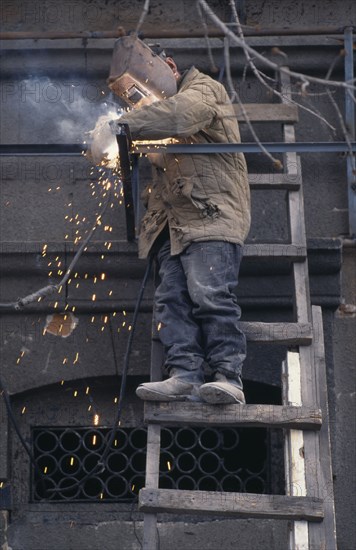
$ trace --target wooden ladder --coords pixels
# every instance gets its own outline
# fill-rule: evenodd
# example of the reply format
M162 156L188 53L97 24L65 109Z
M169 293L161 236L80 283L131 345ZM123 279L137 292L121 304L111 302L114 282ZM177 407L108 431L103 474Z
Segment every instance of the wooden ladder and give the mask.
M295 318L295 323L240 323L249 341L274 343L297 347L298 352L289 351L282 367L283 405L213 405L190 402L145 403L145 421L148 425L146 484L139 492L139 508L144 514L143 550L157 550L159 543L157 525L157 512L215 515L240 518L290 519L291 523L289 548L295 550L319 549L336 550L336 538L327 395L326 373L321 308L310 305L302 183L300 160L295 152L284 153L284 174L249 175L251 188L286 189L288 198L288 217L291 245L246 245L244 255L248 257L285 258L292 262ZM159 489L160 435L160 426L264 427L285 428L285 461L286 495L279 495ZM294 123L298 119L294 105L289 105L290 83L287 75L281 74L282 104L254 106L251 115L258 121L258 112L263 112L264 121L272 121L269 112L273 111L273 120L282 122L284 140L288 143L295 141ZM160 380L164 353L155 333L152 340L151 381Z

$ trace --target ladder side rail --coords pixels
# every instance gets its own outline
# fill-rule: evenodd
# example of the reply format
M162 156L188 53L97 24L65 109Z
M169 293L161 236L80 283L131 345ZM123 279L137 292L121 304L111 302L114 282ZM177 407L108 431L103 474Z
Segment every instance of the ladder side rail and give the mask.
M320 470L320 458L319 435L314 433L304 433L304 448L307 496L320 497L323 483ZM301 395L303 405L319 407L319 385L315 375L314 354L314 343L311 347L299 346L299 353L301 369ZM295 288L295 309L298 322L311 322L311 304L310 300L308 266L306 262L293 264L293 273ZM298 191L292 191L288 193L291 239L306 246L306 239L303 192L302 185ZM326 548L326 522L316 525L309 524L309 542L310 548ZM301 174L300 160L295 153L287 153L285 157L287 173ZM281 87L284 102L289 102L291 98L290 76L281 73ZM295 131L293 125L285 124L283 128L285 141L295 140Z
M307 261L293 264L293 273L295 292L295 311L298 322L311 322L311 316L308 268ZM300 246L306 247L305 213L302 184L297 191L288 191L288 209L290 228L290 233L291 243ZM284 154L285 173L290 177L297 178L301 183L301 166L300 159L295 152L289 152ZM280 73L280 78L282 98L282 102L288 104L292 98L291 89L290 76L284 73ZM295 136L295 129L293 124L283 124L283 135L285 143L293 143L296 141Z
M150 489L158 489L159 482L160 446L161 428L160 424L148 424L147 431L147 442L146 469L145 488ZM155 322L155 317L153 311L152 320L151 357L151 368L150 377L151 381L160 381L162 378L162 368L164 360L164 350L163 346L159 340L157 328ZM157 513L144 513L143 532L143 550L158 550L159 546L159 536L157 522ZM155 266L155 287L158 283L157 266Z
M308 265L306 259L303 263L293 263L294 303L295 317L298 322L311 322L311 314ZM288 210L289 224L291 242L306 246L306 236L303 191L302 183L298 190L288 192ZM311 482L314 486L315 475L317 475L316 464L311 467L311 458L317 456L315 444L317 440L313 433L307 444L307 439L303 434L299 442L303 444L298 451L303 454L303 466L305 473L305 491L309 495ZM305 402L306 396L302 389L306 382L305 378L309 378L308 385L315 398L315 392L312 385L313 381L310 370L310 351L300 346L299 365L300 363L299 377L300 399L303 404L315 404L312 395L308 395L309 399ZM308 523L294 521L289 542L291 550L297 549L302 550L312 545L309 535ZM285 172L294 177L301 177L301 166L300 159L295 152L289 152L284 155ZM280 81L282 97L282 103L289 103L292 97L290 77L285 73L280 73ZM283 137L285 142L292 143L296 141L294 124L283 124ZM290 469L294 456L291 448L292 440L296 438L290 430L286 444L289 449L286 454L289 459L287 463ZM286 380L287 387L290 388L291 384L289 378L291 374L288 369ZM293 477L290 481L294 490ZM298 446L298 441L294 441L294 445ZM305 535L308 530L308 536Z
M319 388L319 405L322 411L323 420L320 432L318 437L320 449L320 459L318 467L320 478L319 486L320 488L318 496L322 498L324 502L324 512L325 516L323 524L325 540L324 546L328 550L337 550L336 537L336 527L333 484L330 431L328 404L328 397L323 327L322 310L320 306L313 306L312 311L314 331L314 345L313 343L315 375Z
M284 448L286 469L286 494L292 496L307 496L305 463L304 454L304 435L302 430L291 429L286 431ZM298 353L294 352L288 352L286 360L282 363L282 371L284 383L283 388L283 404L301 406L302 402L301 393L301 367ZM308 550L309 546L309 539L308 522L304 520L302 521L294 521L289 534L289 546L290 550Z

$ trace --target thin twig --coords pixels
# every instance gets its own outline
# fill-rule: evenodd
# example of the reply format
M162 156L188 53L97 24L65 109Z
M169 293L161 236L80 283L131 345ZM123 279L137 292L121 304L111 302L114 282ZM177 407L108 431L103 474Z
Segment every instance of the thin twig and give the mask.
M275 71L282 72L303 82L315 82L320 84L349 89L356 90L356 86L342 81L335 81L322 79L290 70L284 66L282 67L268 59L246 43L246 42L228 29L228 28L219 18L208 5L205 0L196 0L206 13L212 20L224 33L227 36L237 45L244 49Z
M257 79L260 81L263 86L267 88L270 92L278 97L283 100L285 99L281 93L277 90L268 84L266 80L271 78L257 68L255 64L253 59L251 58L250 53L246 47L247 45L243 34L242 27L240 23L236 9L235 4L233 0L229 0L232 10L239 37L242 41L242 47L244 51L247 61ZM319 119L325 124L330 127L331 131L335 131L335 128L316 110L311 109L297 102L290 97L288 97L288 102L297 106ZM276 65L280 71L282 69L277 65ZM305 80L303 85L307 85L306 84Z
M272 156L262 144L254 129L248 116L245 108L236 89L234 87L232 80L230 68L230 64L229 45L228 38L225 37L224 42L224 53L225 67L228 89L230 92L230 98L232 102L235 98L238 103L240 107L242 114L253 137L253 138L264 154L266 156L270 159L276 169L282 169L282 163L277 159Z
M329 88L327 88L327 92L329 99L333 106L337 115L343 135L348 147L350 156L351 158L355 158L354 157L350 135L347 129L344 118ZM326 75L326 79L330 78L335 67L338 61L341 57L340 53L332 62ZM347 91L351 93L350 89Z
M77 251L65 274L59 283L54 285L47 285L43 287L35 292L17 300L16 302L4 303L0 303L0 309L5 308L12 308L16 310L19 310L28 305L40 299L45 298L56 292L58 292L67 282L76 264L89 242L99 224L101 224L101 219L105 212L111 199L111 194L109 191L107 199L92 228L83 242Z
M150 5L150 0L145 0L145 2L141 13L140 18L136 27L135 32L136 36L138 35L141 28L148 13Z
M213 56L208 33L208 28L203 16L203 14L200 6L197 3L197 9L204 31L204 36L206 44L209 59L210 63L210 68L211 72L215 73L218 72Z

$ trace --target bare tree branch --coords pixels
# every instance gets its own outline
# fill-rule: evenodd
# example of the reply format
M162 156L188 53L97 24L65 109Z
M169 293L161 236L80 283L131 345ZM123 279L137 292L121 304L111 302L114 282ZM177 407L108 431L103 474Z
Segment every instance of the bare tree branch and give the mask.
M215 74L218 70L215 63L213 56L211 47L208 34L208 28L203 16L203 14L201 8L199 4L197 4L197 9L204 31L204 36L207 48L209 60L210 62L210 70Z
M137 36L141 28L148 13L150 5L150 0L145 0L145 2L141 13L140 18L138 22L135 31L135 33Z
M224 34L230 38L232 42L244 49L275 71L282 72L303 82L315 82L320 84L349 89L356 90L356 86L348 82L328 80L323 79L290 70L284 66L280 66L262 55L234 33L225 25L207 4L205 0L196 0L203 10L224 33Z
M59 283L52 285L47 285L43 287L35 292L17 300L16 302L6 303L0 303L0 309L5 308L12 308L16 310L19 310L28 305L40 299L45 298L56 292L60 293L62 288L66 283L72 273L74 268L83 252L91 239L97 227L102 223L101 219L105 212L111 199L111 194L109 191L107 198L103 207L96 219L94 225L77 251L65 274Z
M238 103L240 107L248 127L255 141L258 145L263 153L270 159L276 169L281 169L283 168L281 161L273 157L262 144L255 131L248 116L245 108L236 89L234 88L231 75L230 66L229 43L229 39L225 36L224 43L224 50L225 68L228 87L229 92L231 101L235 99Z
M268 79L273 80L264 73L257 68L253 60L250 55L250 53L246 47L247 45L245 41L241 25L239 20L234 1L233 0L229 0L232 10L236 25L239 36L242 41L242 47L244 51L248 64L258 80L260 81L263 86L267 88L270 92L278 97L283 100L285 99L280 92L268 84L266 80ZM316 110L307 107L295 101L290 97L288 97L288 103L294 104L320 120L325 124L332 130L335 131L335 128ZM300 95L300 92L297 93ZM305 85L306 83L302 83Z
M346 143L347 143L349 151L351 158L354 158L354 155L351 142L350 135L348 131L345 123L344 118L329 88L327 88L327 94L336 112L340 125ZM337 63L340 58L339 54L334 60L330 66L328 71L326 75L326 79L330 78L335 67ZM346 91L351 94L351 89Z

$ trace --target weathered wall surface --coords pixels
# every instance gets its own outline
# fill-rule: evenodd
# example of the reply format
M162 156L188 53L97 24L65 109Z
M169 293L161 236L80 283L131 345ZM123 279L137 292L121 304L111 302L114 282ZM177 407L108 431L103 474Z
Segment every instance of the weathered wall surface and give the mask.
M31 305L24 313L4 312L0 319L1 358L0 375L13 398L15 413L26 440L30 442L32 426L49 425L92 424L84 391L74 400L72 392L90 380L97 389L97 401L103 425L111 422L114 407L107 405L117 390L114 380L121 371L133 308L146 264L136 258L136 246L125 243L125 219L121 196L115 196L87 254L82 258L67 290L54 298ZM302 156L312 301L323 306L333 450L338 538L340 550L353 550L356 537L354 519L356 514L354 450L355 406L355 243L349 242L346 166L344 155L320 154ZM13 301L51 282L59 282L62 271L73 257L74 239L90 228L100 207L98 174L83 157L3 156L0 177L0 302ZM84 143L98 115L113 108L106 84L114 39L89 40L2 41L0 45L1 144ZM11 427L7 438L7 416L1 404L0 480L12 489L12 505L3 492L0 543L14 550L89 549L139 549L135 534L142 536L141 516L134 513L136 524L132 521L131 505L30 503L29 462ZM136 27L143 1L3 2L0 8L3 31L47 31L114 30L121 24L127 31ZM287 524L256 521L196 521L164 521L161 526L161 548L207 549L228 548L260 548L285 548ZM307 2L248 0L240 3L247 24L271 27L316 27L356 25L356 5L352 0ZM279 265L255 267L245 262L238 292L245 320L291 319L291 287L288 273ZM249 42L268 55L276 44L287 56L291 67L323 77L340 51L339 36L250 37ZM124 422L130 426L142 423L142 406L133 395L136 382L149 374L151 282L144 298L131 358L129 393ZM267 235L271 242L283 242L287 237L284 192L254 192L253 197L253 222L249 240L257 243ZM181 29L195 31L202 25L193 2L152 1L144 28L146 32ZM301 109L296 138L301 141L342 140L336 112L324 94L298 99L309 108L313 104L335 129L335 134L328 126ZM286 350L251 346L245 370L246 381L280 386L280 362ZM182 68L195 64L204 71L211 70L203 39L175 40L166 39L159 42L172 48ZM244 102L271 102L268 94L247 71L245 82L240 82L245 62L240 50L231 49L233 75ZM45 333L48 316L69 307L79 324L67 339ZM278 140L281 131L277 125L257 125L262 141ZM231 17L226 2L217 0L208 2L226 22ZM214 60L220 68L223 62L222 41L217 38L212 40ZM265 159L247 157L251 171L268 170ZM343 80L343 60L340 56L332 76ZM341 91L333 94L342 109L344 99ZM243 139L252 140L246 128L241 126ZM150 177L144 168L141 175L142 184ZM10 526L6 511L12 507ZM311 92L322 91L314 85ZM340 254L342 258L340 285Z

